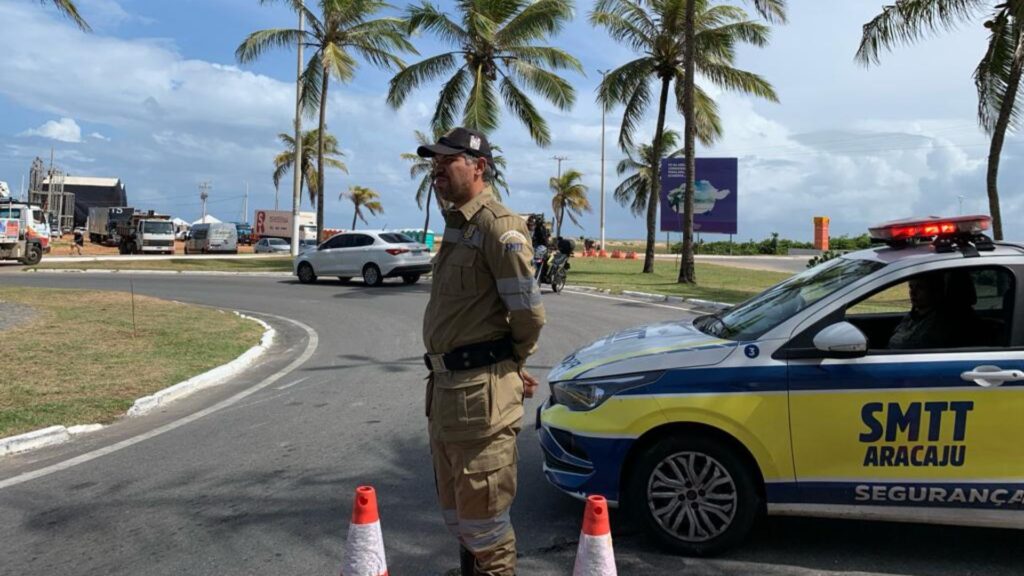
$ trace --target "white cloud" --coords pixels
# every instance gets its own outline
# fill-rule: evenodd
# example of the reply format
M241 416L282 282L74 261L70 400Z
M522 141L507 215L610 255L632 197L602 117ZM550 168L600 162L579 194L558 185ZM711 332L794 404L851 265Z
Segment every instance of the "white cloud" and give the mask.
M77 143L81 142L81 129L74 119L65 117L57 121L48 121L41 126L37 128L24 131L19 135L26 136L37 136L70 143Z

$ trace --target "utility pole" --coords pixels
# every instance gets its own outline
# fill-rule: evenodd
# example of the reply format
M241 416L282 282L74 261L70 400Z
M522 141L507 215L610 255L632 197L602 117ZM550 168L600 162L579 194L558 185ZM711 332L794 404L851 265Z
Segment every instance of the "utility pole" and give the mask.
M559 179L561 175L561 165L563 161L568 160L568 157L564 156L558 156L556 155L551 158L557 161L557 162L558 169L557 174Z
M249 224L248 223L247 215L248 211L249 187L248 183L249 182L245 181L245 194L243 204L243 210L242 219L243 223Z
M600 187L600 239L599 250L604 252L605 248L605 129L606 111L604 105L602 108L601 143L601 164ZM608 70L598 70L602 75L602 84L605 82Z
M957 197L959 204L959 208L958 215L962 215L963 213L963 202L965 198L965 196L959 195Z
M293 257L299 255L299 213L301 197L302 171L302 165L303 141L301 131L302 97L302 88L303 46L301 37L297 43L297 54L296 105L295 109L294 128L295 156L293 164L292 224L291 244L290 251ZM299 9L299 19L298 28L300 32L304 30L304 12ZM300 6L304 5L300 1Z
M202 203L202 222L206 223L205 222L207 214L207 200L209 196L209 192L210 186L209 182L202 182L199 186L200 192L200 196Z

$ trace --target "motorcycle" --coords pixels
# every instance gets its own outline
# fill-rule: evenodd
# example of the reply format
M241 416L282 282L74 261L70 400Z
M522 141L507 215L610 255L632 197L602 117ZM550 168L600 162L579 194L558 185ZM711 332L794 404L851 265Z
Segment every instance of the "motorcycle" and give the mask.
M538 286L545 283L550 285L555 293L560 292L565 286L567 275L567 271L570 267L569 256L564 249L551 253L546 246L536 246L534 251L533 264L535 268L535 276Z

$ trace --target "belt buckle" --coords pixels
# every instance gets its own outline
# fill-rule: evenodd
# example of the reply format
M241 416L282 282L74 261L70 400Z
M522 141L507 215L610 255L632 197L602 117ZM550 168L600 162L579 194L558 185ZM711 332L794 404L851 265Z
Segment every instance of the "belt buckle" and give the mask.
M436 373L443 373L449 371L444 362L443 354L426 354L431 367L431 370Z

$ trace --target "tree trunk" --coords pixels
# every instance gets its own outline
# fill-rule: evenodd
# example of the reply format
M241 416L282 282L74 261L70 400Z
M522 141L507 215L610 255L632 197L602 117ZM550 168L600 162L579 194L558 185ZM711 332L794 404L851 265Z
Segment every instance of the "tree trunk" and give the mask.
M562 226L564 221L565 213L565 202L561 206L559 218L558 223L558 229L556 235L556 240L562 237L561 232Z
M683 236L679 274L677 279L678 283L696 284L693 237L693 213L695 190L695 111L694 94L695 90L694 65L695 8L696 2L690 1L686 6L684 29L684 60L685 74L683 91L684 103L684 137L685 183L683 223Z
M1024 35L1020 35L1010 72L1007 88L992 136L988 161L987 180L987 189L990 212L992 218L993 234L995 240L1004 240L997 183L1000 159L1005 137L1015 104L1016 98L1024 69Z
M355 204L354 209L353 221L351 229L354 230L356 229L358 213L359 213L359 206Z
M426 245L427 239L427 233L429 228L430 210L431 197L433 190L433 186L432 182L428 188L428 194L425 205L425 210L426 214L423 232L422 242Z
M323 241L324 221L324 199L325 177L324 152L325 144L324 140L326 132L325 124L329 78L328 70L324 69L323 73L319 117L318 151L317 158L317 173L318 177L317 188L317 234L318 242Z
M660 181L660 162L663 155L662 152L664 127L669 90L672 77L663 77L659 103L659 109L655 137L652 146L652 154L656 161L656 168L652 177L650 195L648 200L647 221L647 235L643 273L654 273L654 253L656 237L657 216L661 190Z

